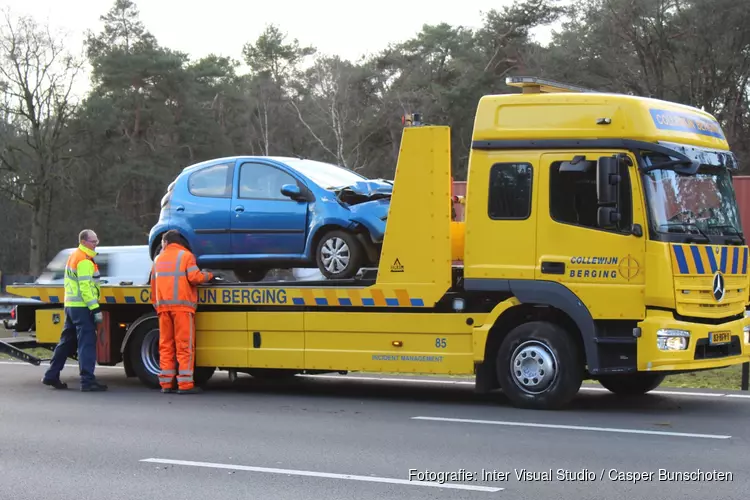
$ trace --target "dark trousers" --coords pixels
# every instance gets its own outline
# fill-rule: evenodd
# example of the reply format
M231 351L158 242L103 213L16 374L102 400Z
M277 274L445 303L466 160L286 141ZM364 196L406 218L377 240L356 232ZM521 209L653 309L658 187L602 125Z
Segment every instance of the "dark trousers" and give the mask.
M67 358L77 351L78 357L81 386L85 387L96 381L94 374L96 359L96 329L93 315L87 307L66 307L64 327L59 342L54 351L50 365L44 376L44 380L53 381L58 380Z

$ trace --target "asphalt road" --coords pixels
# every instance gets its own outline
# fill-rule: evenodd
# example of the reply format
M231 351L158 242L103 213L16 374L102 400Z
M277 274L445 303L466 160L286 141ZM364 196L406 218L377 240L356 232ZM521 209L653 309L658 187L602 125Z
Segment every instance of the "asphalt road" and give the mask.
M120 368L98 368L98 376L111 387L108 393L80 393L74 366L66 367L62 375L72 389L56 392L39 384L43 368L0 361L0 498L16 500L47 498L85 500L152 498L160 500L211 499L357 500L362 499L622 499L745 499L750 489L748 462L750 396L739 394L659 394L627 400L618 399L603 390L582 391L570 410L558 412L523 411L513 408L499 396L475 396L469 384L358 379L351 376L303 377L291 382L262 382L244 375L232 386L224 372L218 372L203 395L162 395L125 376ZM447 483L410 480L410 471L464 474ZM660 468L673 473L719 472L730 478L660 478ZM518 480L515 473L524 470L531 474ZM496 471L493 477L481 477L483 471ZM566 472L579 478L560 478Z

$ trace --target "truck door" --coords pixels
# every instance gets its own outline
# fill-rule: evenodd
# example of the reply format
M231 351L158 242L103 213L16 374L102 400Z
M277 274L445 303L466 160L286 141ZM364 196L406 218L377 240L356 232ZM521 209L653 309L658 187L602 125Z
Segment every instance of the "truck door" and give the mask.
M537 213L534 207L539 190L538 178L538 155L531 155L527 152L480 151L472 153L471 168L467 184L466 221L464 260L464 277L471 279L534 279L537 231Z
M281 187L286 184L299 184L295 177L276 166L259 162L244 162L239 165L237 187L234 191L231 214L231 246L233 255L249 255L298 256L302 255L305 247L308 205L306 201L297 201L281 194Z
M614 228L600 228L597 221L598 202L597 191L597 161L600 157L611 156L618 152L586 152L542 154L539 183L542 187L538 205L538 214L536 280L559 281L573 291L588 308L594 319L635 319L644 317L646 227L636 167L619 166L621 179L618 185L617 205L621 218ZM640 236L633 234L633 224L640 224Z

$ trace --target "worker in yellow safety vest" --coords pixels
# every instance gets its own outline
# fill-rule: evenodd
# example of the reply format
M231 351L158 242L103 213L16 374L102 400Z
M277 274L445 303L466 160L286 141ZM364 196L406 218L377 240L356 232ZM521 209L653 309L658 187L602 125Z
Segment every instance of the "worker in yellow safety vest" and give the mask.
M99 306L100 288L99 282L100 278L98 267L94 259L97 254L95 250L100 241L94 231L86 229L79 233L79 246L68 258L65 269L64 284L65 295L64 300L65 321L60 340L54 351L50 365L41 382L56 389L67 389L67 384L61 382L59 377L67 358L77 351L80 371L80 390L86 392L107 391L107 386L98 382L94 375L96 360L96 327L103 322L103 316Z

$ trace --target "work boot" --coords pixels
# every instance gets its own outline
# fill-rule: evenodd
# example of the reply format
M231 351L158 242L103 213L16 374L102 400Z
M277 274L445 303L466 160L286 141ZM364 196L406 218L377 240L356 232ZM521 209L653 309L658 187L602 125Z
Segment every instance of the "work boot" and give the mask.
M102 392L107 391L108 387L107 386L96 381L90 384L85 386L81 386L81 391L84 392Z
M180 394L198 394L203 392L203 390L199 387L192 387L194 388L186 389L178 389L177 393Z
M59 379L55 380L47 380L43 378L42 381L43 384L54 388L55 389L67 389L67 384L60 381Z

